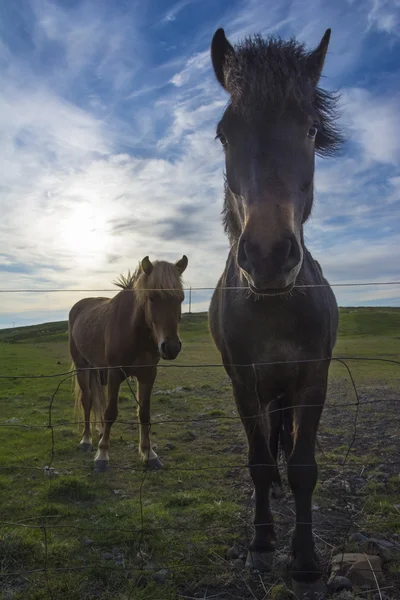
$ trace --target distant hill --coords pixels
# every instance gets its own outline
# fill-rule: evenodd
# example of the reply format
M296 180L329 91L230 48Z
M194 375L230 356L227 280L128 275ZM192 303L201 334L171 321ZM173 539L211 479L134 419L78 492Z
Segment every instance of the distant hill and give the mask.
M57 321L36 325L2 329L0 329L0 342L13 343L23 342L24 343L37 343L38 341L47 342L66 341L68 334L68 321ZM201 329L207 325L207 312L190 313L183 314L182 318L181 329L189 332Z
M370 307L353 307L340 308L340 317L339 336L346 337L365 335L400 337L400 308ZM4 329L0 331L0 342L13 343L27 343L67 341L67 321L59 321L37 325ZM207 312L186 314L182 316L181 332L195 333L208 328Z

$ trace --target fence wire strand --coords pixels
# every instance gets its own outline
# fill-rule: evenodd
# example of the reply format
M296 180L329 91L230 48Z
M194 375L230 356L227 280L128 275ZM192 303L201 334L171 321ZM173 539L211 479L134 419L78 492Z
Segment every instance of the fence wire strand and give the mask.
M131 289L101 288L93 288L89 289L71 288L1 288L0 293L89 293L107 292L112 293L129 292L133 293L135 291ZM343 282L320 284L298 284L293 286L294 289L319 288L332 287L355 287L378 286L396 286L400 285L400 280L398 281L392 281L352 282ZM245 286L219 286L218 290L237 291L243 291L248 292L249 288ZM184 287L182 291L214 291L216 287ZM180 291L182 288L167 288L162 291ZM146 288L149 292L153 291L155 292L160 291L159 288Z

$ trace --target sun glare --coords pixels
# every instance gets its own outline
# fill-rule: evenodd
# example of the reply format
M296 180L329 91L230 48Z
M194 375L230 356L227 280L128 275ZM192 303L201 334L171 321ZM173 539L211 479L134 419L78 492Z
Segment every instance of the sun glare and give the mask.
M80 204L73 208L67 217L60 222L61 244L70 252L74 259L81 263L91 263L95 261L99 261L105 254L105 252L110 250L109 244L111 240L108 232L107 219L103 209L87 203L85 204Z

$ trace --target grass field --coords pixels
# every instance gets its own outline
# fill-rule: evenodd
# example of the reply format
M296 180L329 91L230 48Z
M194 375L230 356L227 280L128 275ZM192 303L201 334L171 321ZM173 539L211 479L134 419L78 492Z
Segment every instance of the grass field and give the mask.
M0 597L4 600L64 599L73 600L106 600L196 598L289 599L285 566L293 523L293 502L285 482L285 498L273 505L279 539L276 566L271 574L250 573L241 568L241 559L228 560L227 549L236 543L240 557L244 553L251 530L251 485L246 467L246 440L232 400L229 382L221 366L201 368L194 366L221 362L208 333L206 314L185 315L182 325L183 351L172 367L159 369L152 406L152 436L165 467L162 472L144 473L137 451L138 441L134 401L126 384L122 388L119 419L112 429L109 472L101 475L93 471L94 454L84 455L78 451L80 432L73 423L71 377L17 378L21 374L52 375L70 370L65 322L0 331L0 374L16 378L0 380ZM349 361L358 391L359 408L349 375L342 363L332 363L328 398L320 430L320 477L313 501L317 549L328 575L330 556L339 549L355 550L350 534L356 531L385 540L383 593L394 599L400 598L400 475L399 398L400 366L392 362ZM341 309L340 333L335 355L400 359L400 309L361 309ZM43 468L51 463L58 475L50 478ZM48 428L50 404L52 428Z

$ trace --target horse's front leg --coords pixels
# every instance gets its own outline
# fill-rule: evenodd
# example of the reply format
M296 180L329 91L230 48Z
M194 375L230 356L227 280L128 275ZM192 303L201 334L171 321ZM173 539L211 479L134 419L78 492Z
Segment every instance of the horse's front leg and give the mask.
M151 427L150 420L151 396L152 391L157 372L157 367L142 370L137 377L138 383L138 410L139 432L139 453L147 468L154 469L160 469L163 465L152 447L150 431Z
M94 460L94 464L95 470L101 472L107 469L109 462L109 456L108 452L109 448L109 441L111 428L118 415L118 399L120 386L124 378L119 369L110 369L108 376L107 384L108 402L104 415L103 432L98 445L98 450Z
M254 392L243 385L233 384L236 402L247 436L249 448L249 468L255 489L254 494L255 507L254 524L255 529L254 536L249 546L249 550L246 562L247 567L263 570L268 570L272 567L273 554L276 540L273 523L273 519L270 507L270 487L277 477L277 468L275 460L270 451L269 442L269 427L267 407L262 407L254 397Z
M288 462L288 478L290 486L294 495L296 511L296 523L292 541L293 560L291 566L293 590L299 598L319 599L326 588L321 579L321 569L314 548L312 529L312 496L318 479L318 470L315 458L315 445L318 426L326 394L326 377L321 377L319 385L316 376L313 384L300 390L295 402L295 441L293 451Z

